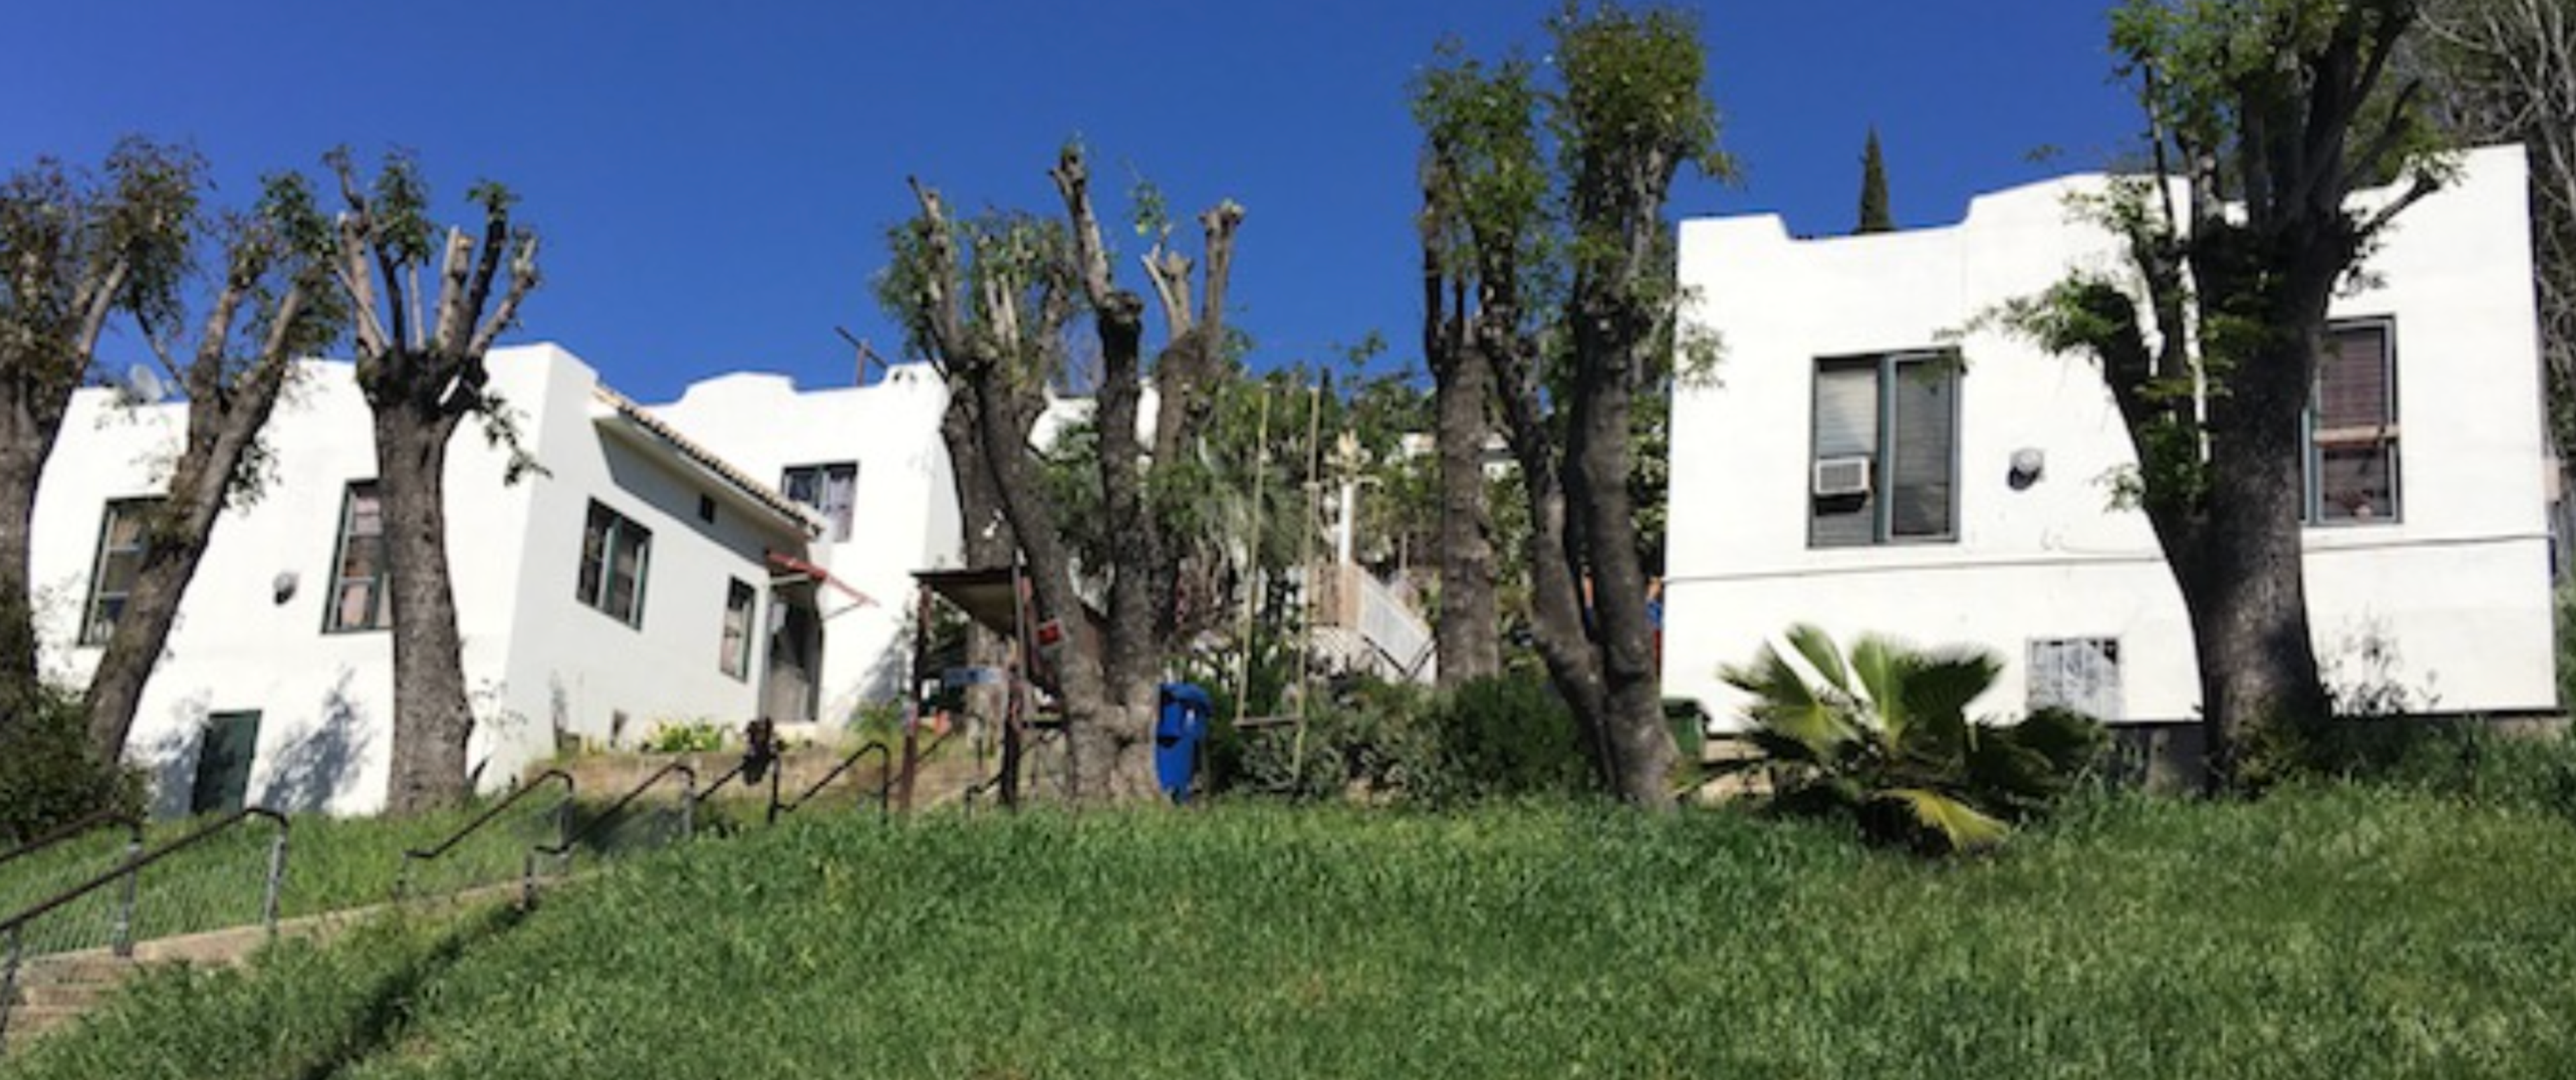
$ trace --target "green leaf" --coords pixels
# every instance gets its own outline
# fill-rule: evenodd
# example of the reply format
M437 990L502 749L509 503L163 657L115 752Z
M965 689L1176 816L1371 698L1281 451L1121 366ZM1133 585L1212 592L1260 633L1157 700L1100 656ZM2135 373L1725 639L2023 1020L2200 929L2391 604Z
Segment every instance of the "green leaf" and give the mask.
M1926 832L1939 837L1948 850L1965 852L1988 848L2000 843L2010 831L2007 825L1960 800L1937 791L1921 788L1903 788L1886 792L1880 799L1902 806Z

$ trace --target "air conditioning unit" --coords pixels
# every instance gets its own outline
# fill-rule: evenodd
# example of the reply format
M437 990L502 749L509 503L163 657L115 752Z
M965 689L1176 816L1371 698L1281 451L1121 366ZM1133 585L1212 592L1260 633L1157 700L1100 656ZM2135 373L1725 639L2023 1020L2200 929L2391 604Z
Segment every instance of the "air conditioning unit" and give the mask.
M1824 498L1858 496L1867 495L1871 490L1872 457L1864 456L1848 456L1818 459L1814 464L1811 491L1815 497Z

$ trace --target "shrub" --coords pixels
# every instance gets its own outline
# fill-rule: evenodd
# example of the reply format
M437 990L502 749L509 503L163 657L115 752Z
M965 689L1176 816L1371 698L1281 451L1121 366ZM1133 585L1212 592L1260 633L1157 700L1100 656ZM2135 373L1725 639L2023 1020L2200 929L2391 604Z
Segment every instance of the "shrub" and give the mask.
M1306 801L1341 798L1354 790L1387 791L1404 787L1409 773L1423 756L1418 746L1426 737L1428 695L1412 686L1358 678L1333 687L1308 711L1302 745L1294 727L1275 727L1253 732L1237 732L1225 718L1212 726L1211 762L1236 790Z
M98 761L87 747L85 717L76 699L50 690L37 690L9 721L0 727L0 843L11 847L91 812L112 808L139 815L144 807L144 784L139 773Z
M2010 824L2042 812L2090 767L2107 740L2098 722L2065 709L2041 709L2010 726L1972 721L1966 708L1991 686L2002 665L1991 653L1971 648L1924 653L1866 634L1845 655L1821 629L1799 624L1785 635L1816 676L1813 681L1767 644L1749 666L1721 668L1723 679L1754 696L1752 738L1775 773L1774 807L1793 813L1849 816L1869 838L1935 853L1979 849L2001 842Z
M684 753L717 751L724 747L728 734L726 727L711 720L664 723L656 729L644 744L645 751L655 753Z
M1542 674L1522 671L1473 680L1444 696L1427 714L1432 729L1404 783L1408 798L1434 804L1501 798L1574 795L1597 789L1575 715Z

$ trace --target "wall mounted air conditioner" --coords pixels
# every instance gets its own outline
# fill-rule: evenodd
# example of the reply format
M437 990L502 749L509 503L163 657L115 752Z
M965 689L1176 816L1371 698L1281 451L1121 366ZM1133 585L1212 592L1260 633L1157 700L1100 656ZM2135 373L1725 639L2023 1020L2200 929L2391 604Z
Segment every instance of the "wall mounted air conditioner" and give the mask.
M1811 490L1812 495L1819 498L1845 497L1867 495L1871 490L1872 457L1864 456L1821 458L1814 463Z

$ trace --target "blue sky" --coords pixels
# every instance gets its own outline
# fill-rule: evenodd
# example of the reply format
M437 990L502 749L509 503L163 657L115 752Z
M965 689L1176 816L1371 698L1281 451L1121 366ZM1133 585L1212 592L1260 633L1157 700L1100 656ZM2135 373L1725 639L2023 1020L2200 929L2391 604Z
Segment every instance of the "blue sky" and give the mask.
M1333 357L1332 347L1380 330L1403 360L1416 333L1415 146L1404 88L1444 34L1485 53L1545 46L1539 27L1553 0L1240 0L1236 2L963 0L940 3L332 3L119 2L40 2L12 13L12 62L0 66L0 165L15 169L42 153L91 162L125 132L190 141L215 163L224 198L246 201L260 172L317 165L324 148L414 148L447 206L480 176L509 183L545 237L546 286L528 302L517 338L562 341L635 397L667 400L693 379L736 368L787 372L809 386L848 381L853 365L837 325L895 354L900 337L868 295L885 228L911 211L905 176L918 174L963 207L1055 208L1044 170L1065 137L1083 137L1112 196L1135 174L1153 179L1181 215L1230 196L1249 209L1238 247L1234 320L1257 339L1256 365ZM1796 232L1837 233L1852 224L1861 140L1874 122L1886 147L1896 217L1907 226L1955 220L1973 193L2101 164L2137 126L2124 90L2108 81L2102 3L2085 0L1739 0L1700 8L1725 145L1744 167L1740 186L1685 185L1675 215L1781 212Z

